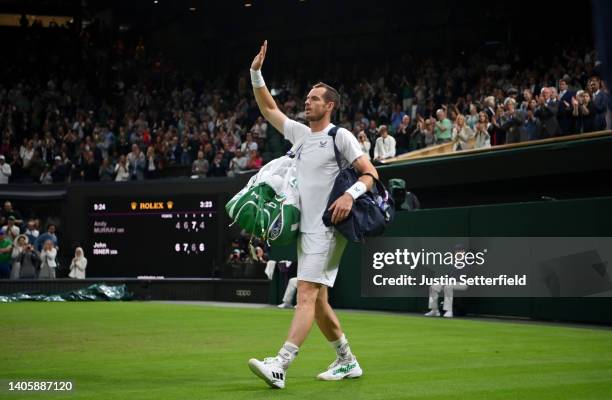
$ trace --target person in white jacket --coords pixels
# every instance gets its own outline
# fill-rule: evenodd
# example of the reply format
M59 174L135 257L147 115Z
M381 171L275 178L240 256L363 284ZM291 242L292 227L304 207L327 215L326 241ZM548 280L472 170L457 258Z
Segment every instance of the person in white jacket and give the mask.
M87 260L84 256L83 250L80 246L75 249L75 256L72 260L70 267L70 271L69 276L70 278L79 279L85 279L85 270L87 266Z
M374 160L381 160L389 158L394 157L396 153L396 142L394 138L388 134L388 130L386 125L381 125L379 128L380 137L376 139L374 154Z
M41 264L40 268L39 279L55 279L56 275L56 270L57 264L56 259L57 255L57 251L53 244L52 240L45 240L42 250L40 254Z
M5 157L4 155L0 155L0 184L7 184L9 183L9 179L12 173L11 166L7 163L5 161Z

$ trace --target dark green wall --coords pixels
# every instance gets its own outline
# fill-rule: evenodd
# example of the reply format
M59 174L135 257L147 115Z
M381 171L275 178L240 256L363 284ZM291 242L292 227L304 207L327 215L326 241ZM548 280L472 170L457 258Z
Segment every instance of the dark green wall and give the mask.
M612 236L612 197L553 201L433 209L397 213L394 223L384 236ZM527 317L536 319L604 323L612 323L612 298L461 298L456 301L458 306L470 314ZM340 308L370 309L418 312L426 311L427 298L371 298L361 297L360 276L360 245L349 244L344 254L336 283L330 295L333 306ZM273 259L295 259L295 246L272 248ZM282 284L275 279L271 296L271 303L279 302L282 294Z

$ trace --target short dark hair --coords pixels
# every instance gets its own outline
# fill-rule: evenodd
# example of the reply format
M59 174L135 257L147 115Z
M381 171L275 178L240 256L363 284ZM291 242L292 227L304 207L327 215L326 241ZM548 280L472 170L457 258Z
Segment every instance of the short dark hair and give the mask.
M314 88L318 88L322 87L326 89L326 90L323 96L326 102L333 102L334 106L332 110L332 114L339 109L340 105L340 96L338 91L334 88L322 82L319 82L312 87Z

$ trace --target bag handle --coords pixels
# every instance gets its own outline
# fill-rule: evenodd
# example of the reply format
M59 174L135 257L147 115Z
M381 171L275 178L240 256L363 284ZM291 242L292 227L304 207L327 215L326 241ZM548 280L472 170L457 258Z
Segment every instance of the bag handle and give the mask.
M342 170L341 159L340 153L335 143L336 134L339 128L338 126L334 126L327 134L332 137L333 141L335 157L338 166L340 170ZM361 176L366 175L371 177L374 181L374 183L379 194L384 195L385 202L388 198L388 192L385 187L380 180L370 173L366 172L366 173L361 174Z

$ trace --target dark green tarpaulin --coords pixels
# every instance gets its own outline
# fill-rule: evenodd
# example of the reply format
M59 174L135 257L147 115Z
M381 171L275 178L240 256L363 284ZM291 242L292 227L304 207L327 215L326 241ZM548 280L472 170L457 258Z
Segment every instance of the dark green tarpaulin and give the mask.
M93 284L85 288L63 293L56 294L44 293L25 293L21 292L8 295L0 296L0 303L4 303L22 301L43 301L50 302L73 301L105 301L130 300L133 298L133 294L127 291L127 287L125 284L113 286L102 284Z

